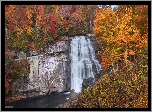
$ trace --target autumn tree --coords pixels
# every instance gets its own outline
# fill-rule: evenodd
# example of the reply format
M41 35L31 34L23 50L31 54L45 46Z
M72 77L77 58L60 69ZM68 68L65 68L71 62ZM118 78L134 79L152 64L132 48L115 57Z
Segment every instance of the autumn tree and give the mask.
M116 39L117 37L116 30L117 20L116 13L109 8L107 9L104 8L100 10L97 10L97 14L96 18L94 22L94 30L95 38L96 36L99 42L101 39L101 42L106 41L107 45L106 49L102 54L102 62L103 68L105 68L109 66L114 62L118 60L120 58L120 54L117 52L121 50L121 47L120 47L116 45L117 43Z
M23 51L27 53L31 51L40 51L51 42L56 39L59 39L61 36L66 35L86 34L92 31L92 25L95 14L95 12L96 6L90 5L86 6L82 5L6 5L5 8L5 54L6 58L7 57L5 61L6 65L6 81L11 79L7 76L11 74L11 78L15 76L14 75L23 77L23 75L27 69L21 70L20 69L28 67L27 60L22 64L22 62L15 62L14 59L16 58L16 54L22 51ZM13 63L10 66L9 63Z
M131 60L129 57L133 56L135 60L135 55L138 55L140 58L139 54L142 53L144 53L143 57L147 57L148 43L148 37L147 39L148 34L147 30L148 26L147 9L149 7L142 5L144 6L131 6L133 5L125 6L126 5L122 6L121 5L115 10L113 10L109 8L106 8L98 9L97 12L98 13L94 22L95 25L94 30L95 36L96 36L98 40L104 40L107 42L107 46L106 49L102 55L102 63L105 68L111 65L114 67L114 64L119 60L125 63L125 65L128 65L129 64ZM146 11L145 12L144 15L142 11ZM142 23L142 27L140 24L140 23ZM142 18L142 20L140 19L137 18ZM142 16L141 14L143 14L143 17Z

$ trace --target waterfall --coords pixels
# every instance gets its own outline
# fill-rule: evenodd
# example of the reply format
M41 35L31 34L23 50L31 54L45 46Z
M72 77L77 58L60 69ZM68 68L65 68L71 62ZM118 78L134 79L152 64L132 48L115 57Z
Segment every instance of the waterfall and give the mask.
M90 39L84 36L75 36L72 40L70 45L71 47L70 58L71 56L71 91L73 88L76 93L82 92L81 91L82 83L84 78L85 78L93 77L94 79L93 64L94 64L96 68L96 71L98 74L101 69L101 66L98 61L98 60L95 59L95 52Z
M91 77L96 79L96 74L101 72L101 66L96 58L95 53L94 47L93 46L93 42L90 35L87 36L76 36L69 39L69 37L65 38L65 40L55 42L55 43L49 46L47 46L41 54L37 55L35 53L28 57L27 58L30 64L30 68L29 81L27 87L23 88L24 87L19 87L19 92L23 91L29 91L29 95L31 91L35 91L42 95L47 93L50 92L60 92L69 91L73 89L74 89L76 93L77 93L81 92L82 82L83 84L83 79Z

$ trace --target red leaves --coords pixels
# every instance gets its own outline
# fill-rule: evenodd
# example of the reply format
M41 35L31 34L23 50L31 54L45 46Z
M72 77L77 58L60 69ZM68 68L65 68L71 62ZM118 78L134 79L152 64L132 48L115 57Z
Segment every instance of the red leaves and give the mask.
M6 14L5 12L6 16L6 20L7 19L9 23L8 26L10 31L12 32L14 28L14 19L12 14L14 13L14 6L13 5L9 5L11 6L7 6L5 9Z
M52 35L56 36L57 30L57 24L58 26L57 20L57 16L56 18L55 14L50 14L50 29L49 27L50 30Z
M11 85L9 83L5 81L5 88L7 88Z
M38 14L37 16L40 16L40 20L39 20L42 27L44 27L45 22L44 21L44 17L45 15L44 10L44 6L42 5L36 5L36 10Z
M11 74L14 72L11 70L10 70L6 73Z
M74 5L72 5L70 12L73 13L76 11L76 6Z
M94 13L91 13L95 10L94 7L96 6L91 6L91 5L87 7L82 5L83 6L73 5L8 5L10 6L6 6L5 10L6 14L6 23L8 40L12 37L12 42L9 41L8 42L13 49L27 51L27 44L34 40L38 40L34 43L36 47L37 47L41 45L41 48L45 46L44 42L46 45L49 39L43 39L45 38L49 38L47 37L52 36L55 38L59 36L57 35L63 35L68 34L73 35L77 34L86 33L86 27L88 31L92 30L90 27L90 21L86 21L86 19L89 20L93 21ZM23 42L19 41L23 39ZM86 22L84 24L83 20L84 21Z
M40 13L40 12L44 12L44 8L43 5L36 5L36 11Z

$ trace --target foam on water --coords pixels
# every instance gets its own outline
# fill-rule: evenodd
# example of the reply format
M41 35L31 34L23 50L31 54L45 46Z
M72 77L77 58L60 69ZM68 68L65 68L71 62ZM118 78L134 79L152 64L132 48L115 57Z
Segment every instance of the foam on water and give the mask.
M90 39L84 36L75 36L72 40L70 45L71 47L70 58L71 56L71 91L73 88L76 93L80 93L81 91L82 83L84 78L86 78L93 77L94 79L94 75L92 67L93 63L95 64L96 68L97 71L96 71L98 74L101 69L101 66L98 61L98 60L95 59L95 52L91 42Z

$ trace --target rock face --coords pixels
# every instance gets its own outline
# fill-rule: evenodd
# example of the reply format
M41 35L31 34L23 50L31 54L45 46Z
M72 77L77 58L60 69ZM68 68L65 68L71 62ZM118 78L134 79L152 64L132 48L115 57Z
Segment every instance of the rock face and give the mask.
M29 81L27 86L23 88L24 87L20 87L19 89L19 92L23 92L27 94L28 97L36 96L50 93L55 92L59 92L70 91L70 76L69 51L69 47L70 39L66 39L68 38L63 36L62 41L58 41L54 42L54 44L48 46L40 53L36 52L38 51L33 51L29 52L27 59L30 64L30 68ZM18 54L25 54L22 52Z
M82 88L82 90L87 89L89 89L93 86L94 82L94 78L92 77L87 78L83 79Z
M43 92L62 92L67 90L66 86L67 84L67 78L66 74L68 73L68 61L67 57L68 57L66 53L62 53L60 54L59 54L55 56L46 56L43 61L43 62L40 63L40 67L41 71L40 70L41 75L40 80L41 78L41 83L40 90Z
M69 90L68 86L70 81L69 69L69 41L65 41L67 40L67 37L63 38L62 37L62 41L59 41L54 44L50 46L45 48L43 53L43 57L40 57L41 62L39 63L41 76L40 78L41 80L41 85L40 90L43 92L50 92L48 93L55 92L60 92L69 91Z
M54 43L45 47L43 51L40 52L34 51L29 52L28 57L26 57L28 60L30 64L30 68L29 81L27 86L26 87L26 88L21 87L19 88L19 92L21 92L25 91L28 97L42 95L54 92L61 92L70 91L71 89L71 68L70 51L71 47L70 46L71 40L75 37L68 37L64 36L66 37L62 37L62 40L54 42ZM89 87L88 84L92 85L92 81L101 73L98 70L102 69L100 67L100 69L96 67L96 60L94 60L96 58L91 58L95 61L93 62L94 64L93 65L89 64L91 68L89 69L93 69L93 72L90 73L95 74L95 76L93 80L92 79L87 77L88 78L85 82L85 78L83 81L83 88ZM92 35L88 35L87 38L89 38L88 42L94 42L93 37ZM98 50L95 46L97 45L93 45L93 47L95 47L95 50ZM93 73L94 71L98 71L98 75L97 73ZM90 51L92 53L90 54L94 54L94 52ZM92 57L95 55L91 55L89 55ZM91 50L92 48L90 47L89 49ZM83 66L86 67L87 69L87 66ZM20 53L23 54L25 53Z

